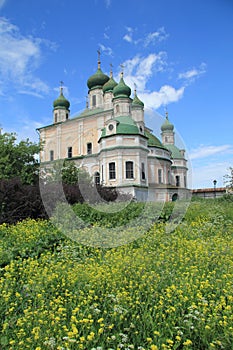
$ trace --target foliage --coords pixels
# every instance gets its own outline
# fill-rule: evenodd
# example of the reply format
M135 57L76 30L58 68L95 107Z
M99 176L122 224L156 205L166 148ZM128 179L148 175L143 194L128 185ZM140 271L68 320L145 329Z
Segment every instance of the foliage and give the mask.
M9 179L17 177L20 177L23 183L30 184L34 183L38 175L38 169L39 165L38 161L34 156L39 154L41 147L39 144L32 143L28 139L24 141L23 140L17 143L17 139L16 134L10 133L4 133L0 135L0 179Z
M40 194L39 186L38 182L33 184L29 185L24 184L19 178L15 178L6 180L4 179L0 180L0 223L15 223L20 220L28 218L48 218L43 205Z
M81 167L77 167L74 162L75 161L69 160L56 160L48 166L46 167L42 167L41 165L41 175L43 176L44 182L48 183L57 182L62 182L63 184L67 184L74 185L80 183L78 184L83 184L90 185L92 181L92 179L88 172L83 168Z
M226 186L230 188L231 189L233 189L233 167L230 167L229 170L230 173L225 175L224 178L225 178L225 182Z
M48 221L27 220L14 226L0 225L1 242L0 257L2 264L0 286L0 318L1 326L0 347L4 350L89 349L101 350L118 349L156 350L177 349L189 350L220 349L231 350L233 341L233 296L232 291L233 269L233 219L228 207L232 210L232 203L205 200L191 203L184 220L172 233L166 233L164 222L158 222L140 239L127 245L111 249L92 248L78 244L64 236Z
M118 194L114 188L110 189L99 186L95 187L91 184L86 183L78 184L63 184L56 182L50 182L46 184L36 182L30 185L25 184L18 178L14 178L10 179L0 179L0 223L8 223L12 224L27 218L48 218L52 213L63 196L68 204L81 203L88 200L89 203L96 203L102 201L111 202L109 201L114 201L118 198ZM124 195L120 197L124 200ZM45 212L49 208L49 213ZM41 193L43 193L43 198L41 197ZM46 210L45 209L44 204L46 204Z
M78 217L82 218L85 222L96 226L113 227L122 226L126 225L134 220L143 216L143 220L150 220L150 222L154 222L158 220L163 222L167 222L171 216L174 207L174 203L170 202L164 203L158 203L150 202L152 203L134 202L132 201L128 203L124 201L123 202L114 203L114 211L113 209L113 205L111 202L107 204L101 202L99 205L93 206L88 203L78 203L73 206L73 210Z

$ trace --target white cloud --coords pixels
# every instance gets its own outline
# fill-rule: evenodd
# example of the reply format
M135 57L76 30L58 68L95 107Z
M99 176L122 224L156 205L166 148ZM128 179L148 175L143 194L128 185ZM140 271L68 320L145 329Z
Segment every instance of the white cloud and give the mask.
M201 75L205 73L206 71L206 64L202 62L198 68L193 68L185 72L181 73L178 75L178 79L183 79L187 81L192 81L199 77Z
M214 162L210 162L206 163L203 165L196 165L195 162L192 162L192 177L193 179L192 184L192 188L212 188L213 186L213 180L217 180L217 187L220 187L225 186L224 181L224 176L227 174L230 162L228 161L216 161Z
M151 44L155 44L156 42L160 42L164 40L169 36L166 32L163 26L156 31L148 34L147 34L144 40L144 46L146 47Z
M170 35L168 34L167 34L164 27L161 27L156 30L156 31L148 33L143 37L135 39L134 38L133 36L136 30L131 27L126 27L127 33L123 36L123 40L128 41L126 42L132 43L136 45L140 43L145 47L148 47L149 45L153 45L166 39Z
M124 35L123 40L124 40L130 43L133 42L133 35L134 29L131 27L126 27L127 32L128 33Z
M185 86L178 89L175 89L174 87L167 85L165 85L161 87L159 91L149 92L141 92L140 97L144 103L146 108L158 109L159 107L163 105L167 105L172 102L176 102L182 98L185 90Z
M132 59L128 60L123 63L124 69L124 79L126 83L132 88L136 83L137 91L139 96L145 104L145 108L149 108L156 109L162 105L166 105L172 102L175 102L182 98L184 93L185 87L181 87L177 89L169 85L165 85L161 87L159 91L147 91L147 85L148 81L153 77L153 75L162 70L167 66L167 56L165 52L160 52L157 54L150 54L144 57L142 57L139 55L134 56Z
M0 73L4 82L4 85L2 89L7 89L8 84L13 85L18 90L27 90L32 93L43 94L48 93L49 88L46 83L43 82L38 78L34 76L34 72L40 65L42 56L41 49L42 44L50 49L55 50L55 45L47 40L31 37L33 36L26 37L21 34L18 27L14 25L7 19L2 17L0 20Z
M160 52L157 54L150 54L144 57L142 57L139 55L134 56L132 59L127 60L123 63L124 69L124 78L126 82L130 86L137 85L137 89L139 92L145 90L148 80L157 72L163 70L166 65L166 52Z
M135 30L131 27L126 27L127 33L123 36L123 40L127 41L128 43L132 43L137 44L138 42L138 41L133 39L133 34Z
M229 153L233 153L233 146L231 145L225 145L215 146L211 145L213 146L201 146L195 149L190 151L189 155L190 159L197 159L204 158L215 155L224 154Z
M102 52L103 52L107 55L112 57L113 55L113 50L109 47L104 46L103 44L99 44L99 46Z
M123 38L124 40L128 42L132 42L133 41L132 36L131 34L126 34Z
M194 188L208 188L213 187L213 180L217 180L217 187L221 187L224 186L224 176L227 172L227 170L233 162L233 145L227 144L218 146L212 145L201 145L198 147L189 151L188 154L192 162L193 185L191 186Z

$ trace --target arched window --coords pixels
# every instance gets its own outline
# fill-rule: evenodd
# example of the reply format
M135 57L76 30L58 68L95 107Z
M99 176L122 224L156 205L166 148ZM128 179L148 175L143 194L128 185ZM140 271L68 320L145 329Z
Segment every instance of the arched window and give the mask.
M134 178L134 174L133 163L132 161L126 161L126 179L132 179Z
M52 150L50 150L50 161L53 161L54 159L54 151Z
M187 182L185 174L184 176L184 186L186 189L187 186Z
M145 170L145 164L143 163L141 163L141 176L142 180L145 180L146 179Z
M96 185L100 185L100 173L99 172L95 172L94 177L95 186Z
M92 143L87 143L87 154L92 154Z
M159 184L163 183L163 176L162 169L158 169L158 182Z
M168 170L167 175L167 183L170 184L171 184L171 175L170 170Z
M179 187L180 185L180 176L178 175L174 178L176 178L176 186Z
M172 195L172 201L175 201L179 199L177 198L179 198L177 193L176 193Z
M116 179L116 173L115 162L110 162L109 165L109 177L110 181L112 179Z
M96 95L93 95L92 98L92 106L95 107L96 105Z
M67 156L68 158L72 158L72 147L68 147L67 152Z

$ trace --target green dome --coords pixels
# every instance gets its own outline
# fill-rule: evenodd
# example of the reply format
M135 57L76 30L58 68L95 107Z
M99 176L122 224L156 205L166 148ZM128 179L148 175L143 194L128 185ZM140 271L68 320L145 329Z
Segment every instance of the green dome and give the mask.
M126 85L123 79L123 77L121 77L120 82L114 87L113 92L114 97L129 97L131 95L131 91L130 87Z
M144 107L144 103L139 99L135 91L135 95L132 102L132 106L139 106Z
M70 104L70 103L64 96L62 91L61 90L60 95L55 101L54 99L53 105L54 109L62 108L65 109L69 110Z
M100 67L99 66L95 74L90 77L87 82L87 85L90 90L96 87L102 87L109 79L109 77L103 73Z
M160 141L157 137L147 130L145 128L145 135L148 139L148 145L149 147L153 147L164 148L163 144Z
M161 129L163 132L166 131L172 131L174 130L174 126L173 124L169 122L168 118L166 116L166 119L164 123L162 124Z
M118 85L117 84L115 80L111 77L110 78L104 85L103 88L103 92L105 93L109 91L113 91L114 87Z

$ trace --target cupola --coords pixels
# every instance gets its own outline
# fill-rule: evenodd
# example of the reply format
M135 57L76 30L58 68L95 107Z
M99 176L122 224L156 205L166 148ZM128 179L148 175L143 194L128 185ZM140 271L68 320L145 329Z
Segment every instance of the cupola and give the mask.
M134 92L134 97L132 102L132 106L139 106L143 108L144 107L144 103L138 98L136 90L136 86Z
M161 127L161 131L164 132L168 131L173 132L174 128L174 125L171 123L170 122L168 119L168 112L166 112L166 118L164 122Z
M125 84L123 77L123 71L121 74L121 78L119 83L114 87L113 92L114 98L119 97L125 97L129 98L131 94L131 90L130 87Z
M102 71L100 66L101 62L100 61L100 57L98 59L98 66L97 70L94 75L91 76L87 81L87 85L90 91L91 90L95 88L102 88L104 84L108 82L109 81L109 77L105 74ZM99 56L101 55L100 54L98 50Z
M61 84L60 89L60 93L59 97L55 100L54 99L53 105L54 109L64 109L69 110L70 104L70 102L64 97L63 92L63 87Z
M110 72L110 77L108 81L104 84L103 89L103 93L110 92L112 92L115 87L116 85L117 87L117 84L115 80L113 78L112 69Z
M70 102L64 97L63 92L63 82L61 82L60 89L60 93L59 97L55 100L54 99L53 105L54 109L53 110L53 117L54 123L63 122L69 119L70 111Z

